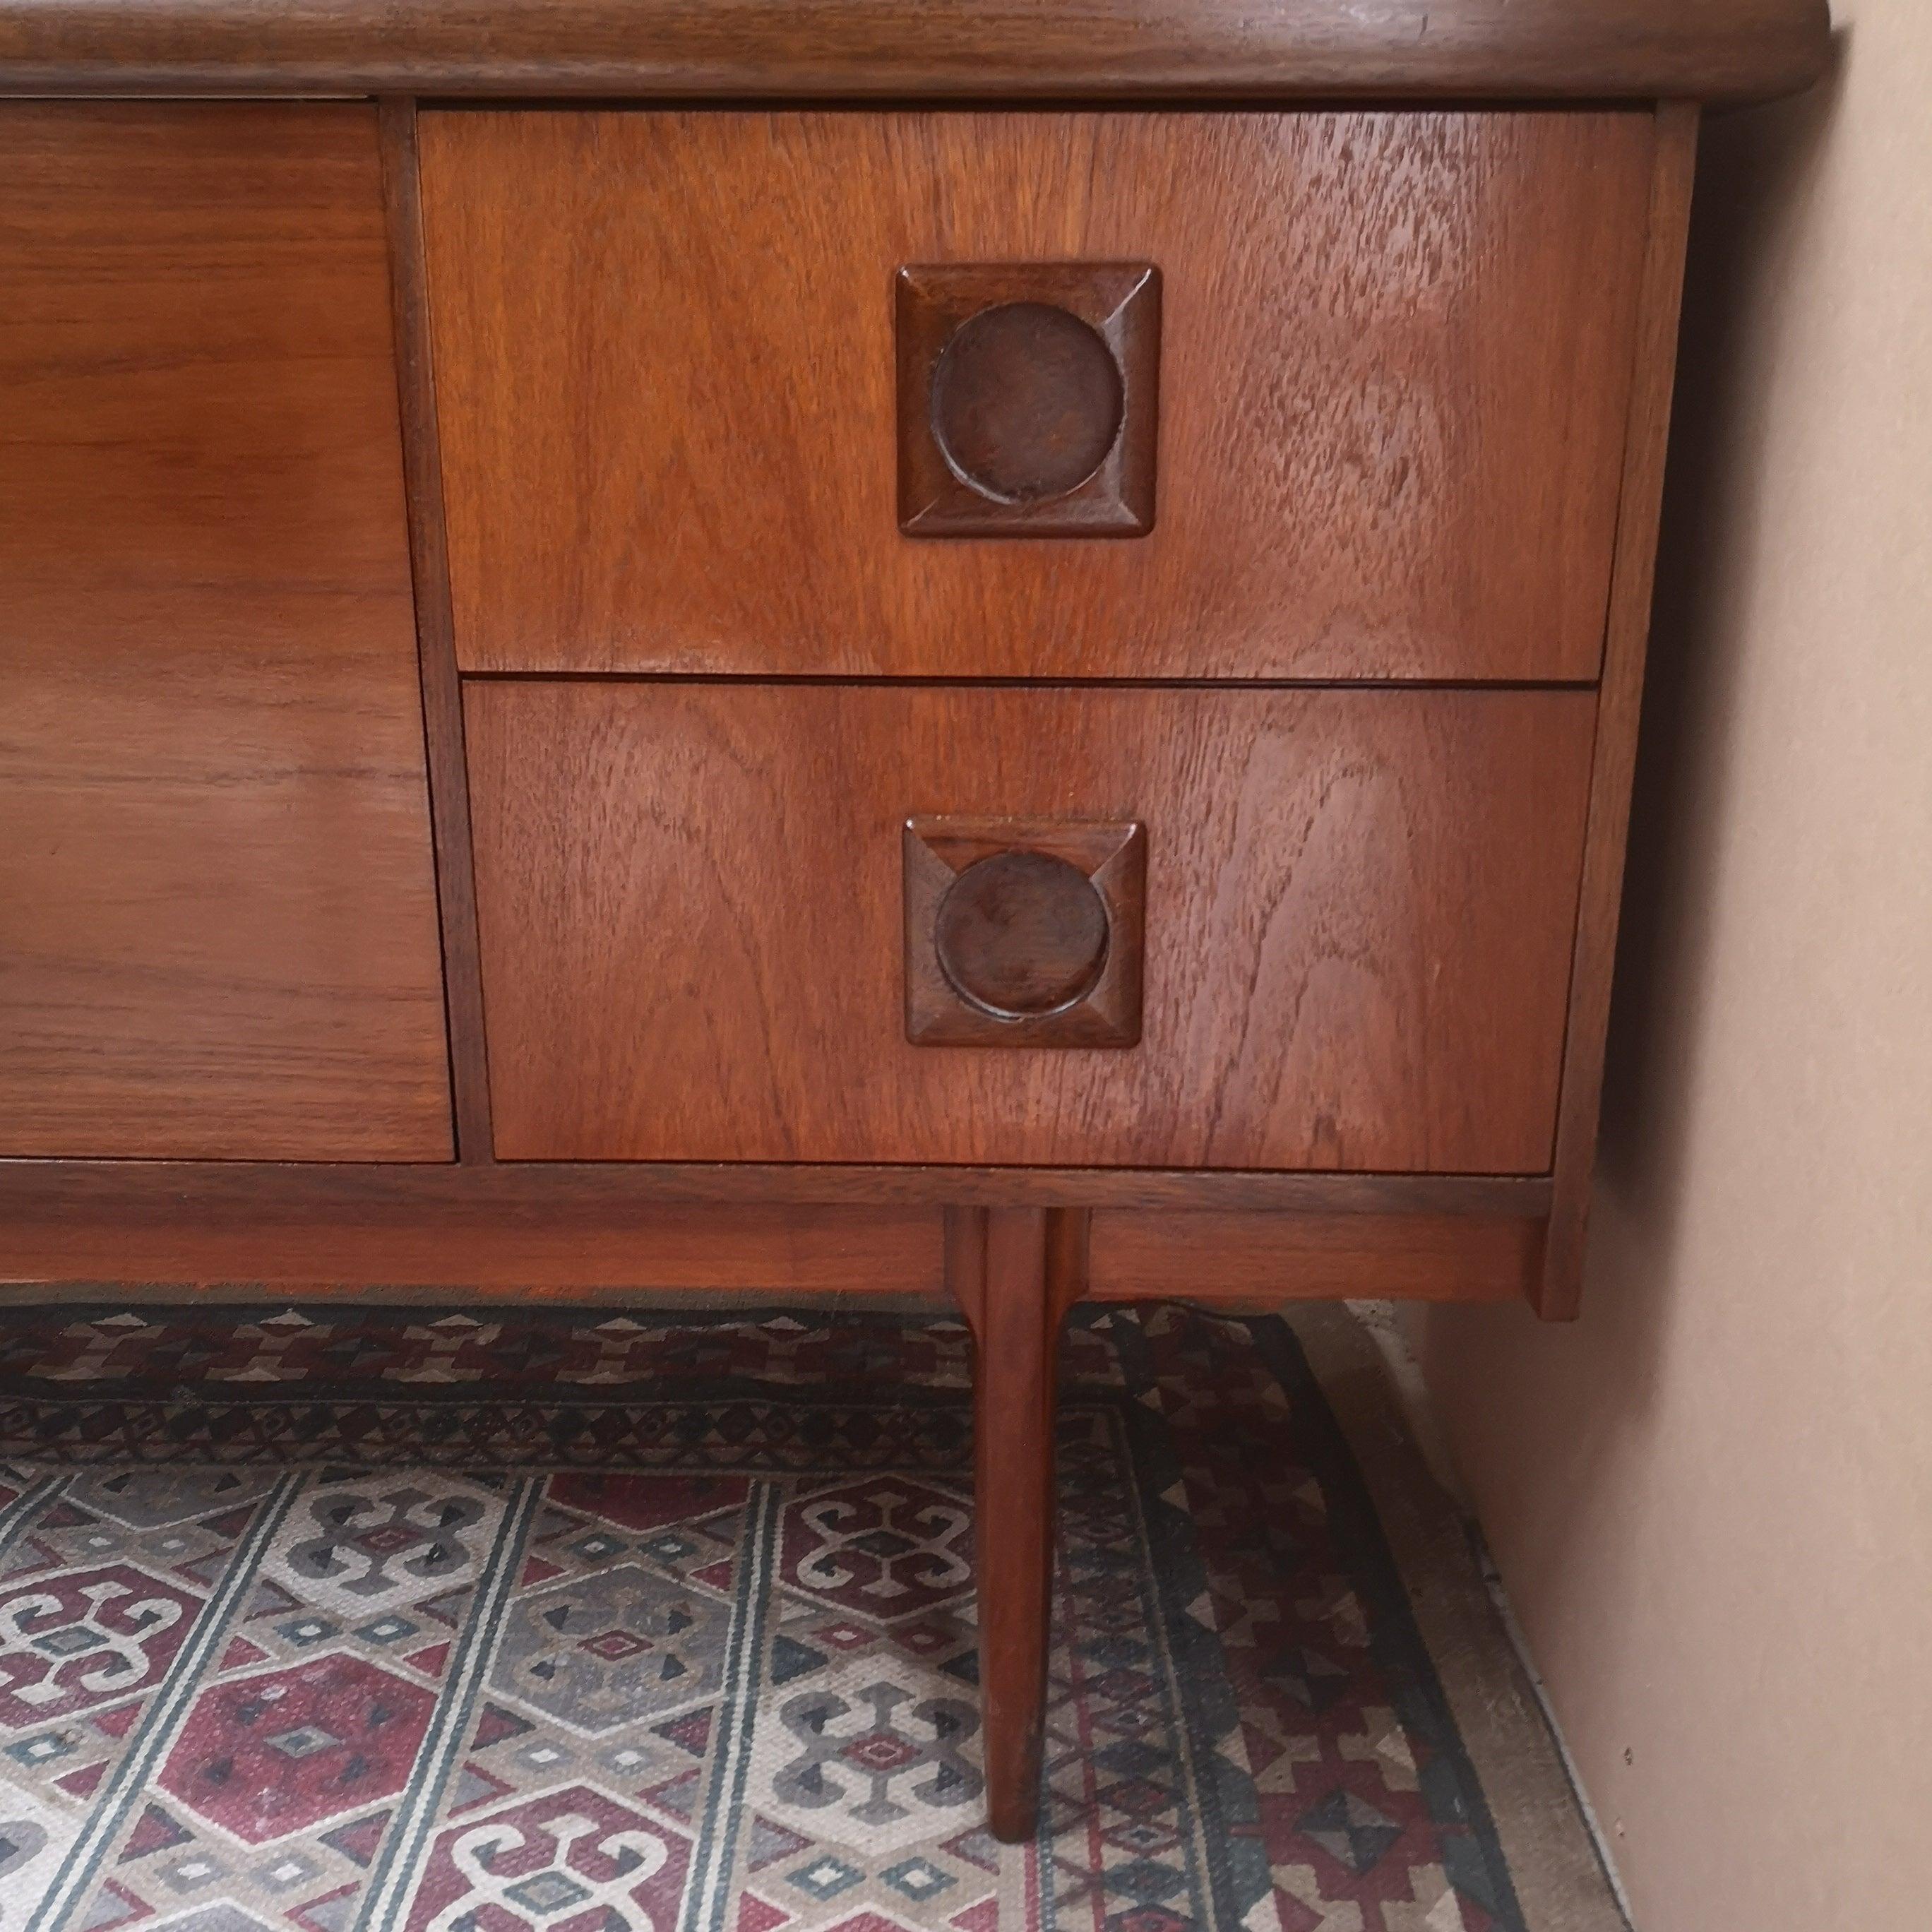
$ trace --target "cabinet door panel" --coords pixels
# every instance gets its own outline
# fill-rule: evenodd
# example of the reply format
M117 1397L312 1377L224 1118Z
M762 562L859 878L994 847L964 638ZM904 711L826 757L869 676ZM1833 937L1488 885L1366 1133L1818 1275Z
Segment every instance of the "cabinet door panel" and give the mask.
M34 1156L436 1160L452 1154L448 1083L375 116L367 106L10 104L0 109L0 382L7 413L0 512L0 1154Z

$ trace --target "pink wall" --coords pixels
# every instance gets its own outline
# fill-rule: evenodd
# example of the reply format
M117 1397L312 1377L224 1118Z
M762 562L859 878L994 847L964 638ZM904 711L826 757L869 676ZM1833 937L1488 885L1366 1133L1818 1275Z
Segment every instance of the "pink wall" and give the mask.
M1585 1318L1558 1330L1514 1310L1436 1310L1426 1330L1430 1389L1645 1932L1915 1932L1932 1925L1932 0L1839 0L1846 56L1838 80L1804 103L1715 121L1705 137L1666 538Z

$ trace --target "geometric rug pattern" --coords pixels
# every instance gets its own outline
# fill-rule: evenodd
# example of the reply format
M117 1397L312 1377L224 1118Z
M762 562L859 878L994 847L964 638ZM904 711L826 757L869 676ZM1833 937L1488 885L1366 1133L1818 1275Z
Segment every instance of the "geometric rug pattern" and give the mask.
M1485 1807L1346 1448L1286 1326L1146 1304L1076 1309L1064 1349L1058 1447L1058 1518L1042 1825L1034 1844L1002 1847L985 1831L974 1652L970 1338L957 1318L778 1309L625 1316L549 1310L470 1315L334 1307L12 1312L0 1344L0 1932L1520 1932L1520 1916Z

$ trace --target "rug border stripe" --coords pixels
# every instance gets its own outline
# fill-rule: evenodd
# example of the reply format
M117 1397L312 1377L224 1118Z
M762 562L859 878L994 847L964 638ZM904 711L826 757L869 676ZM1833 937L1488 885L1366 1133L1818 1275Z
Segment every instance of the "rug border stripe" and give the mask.
M707 1792L695 1816L701 1822L694 1839L692 1870L678 1921L678 1932L724 1932L763 1678L761 1666L772 1606L785 1496L781 1484L754 1483L746 1512L748 1529L715 1730L719 1742Z
M1526 1922L1486 1792L1443 1689L1436 1661L1417 1622L1408 1583L1397 1564L1359 1462L1292 1326L1280 1315L1233 1318L1253 1336L1258 1352L1305 1426L1303 1443L1310 1472L1322 1490L1331 1540L1340 1565L1370 1612L1370 1652L1382 1669L1393 1709L1407 1737L1426 1740L1454 1777L1465 1826L1496 1892L1491 1912L1495 1932L1526 1932ZM1448 1876L1454 1820L1437 1816L1432 1804L1430 1815L1444 1852L1444 1868ZM1456 1898L1469 1896L1451 1881Z

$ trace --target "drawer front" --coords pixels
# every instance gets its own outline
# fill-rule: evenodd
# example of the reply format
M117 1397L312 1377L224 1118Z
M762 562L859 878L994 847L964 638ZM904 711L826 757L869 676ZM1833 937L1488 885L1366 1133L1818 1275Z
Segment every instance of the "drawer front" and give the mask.
M422 121L424 205L458 650L468 670L965 676L1591 680L1600 658L1654 134L1642 112L1162 115L519 112L432 112ZM1125 264L1158 271L1124 346L1130 476L1094 535L906 536L899 475L934 388L904 338L930 323L935 349L976 298L947 284L908 304L902 268L1048 263L1048 306L1124 302ZM1054 350L982 344L1014 398ZM996 272L980 283L988 302L1029 286Z
M500 1158L1097 1164L1436 1172L1542 1172L1550 1160L1595 700L1587 692L1014 689L478 681L466 690L492 1099ZM1126 1044L1042 1046L1018 1025L1012 1044L914 1044L907 988L908 824L980 815L1052 824L1137 826L1143 942L1123 922L1114 943L1137 946L1139 986Z

